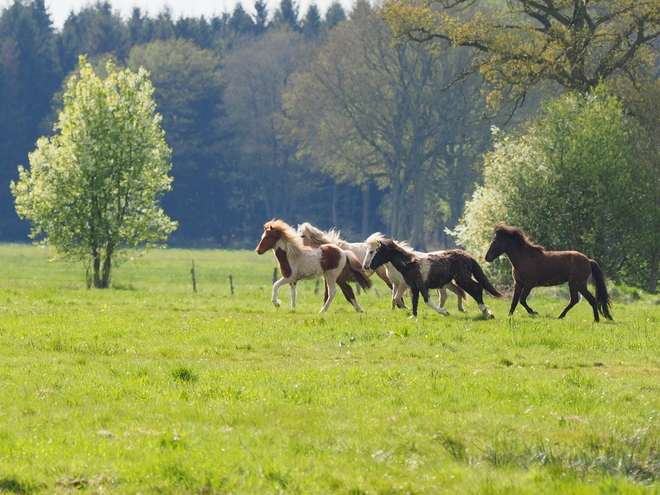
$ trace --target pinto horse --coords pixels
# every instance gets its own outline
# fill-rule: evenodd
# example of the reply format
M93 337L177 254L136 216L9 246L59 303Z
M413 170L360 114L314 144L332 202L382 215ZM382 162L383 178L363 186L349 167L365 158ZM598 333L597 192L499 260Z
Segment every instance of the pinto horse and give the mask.
M384 239L377 242L377 247L372 258L364 268L373 270L389 261L402 275L407 285L411 287L412 297L412 317L417 317L417 309L420 292L425 303L437 312L444 315L449 315L445 309L436 307L430 298L428 290L432 288L440 288L454 280L458 286L472 296L477 302L481 311L490 318L495 318L483 301L483 288L496 297L502 298L501 294L494 288L475 259L464 251L456 249L435 253L430 253L423 257L418 257L400 246L394 241L390 239ZM473 275L476 281L472 279Z
M538 314L527 303L527 297L535 286L555 286L568 282L570 294L570 302L558 317L562 319L579 300L578 293L582 294L592 307L595 321L599 323L599 312L606 318L611 320L610 307L611 299L607 291L604 276L597 262L576 251L546 251L544 247L533 244L519 227L507 226L504 222L499 222L494 230L491 244L485 256L486 261L491 262L505 252L512 266L514 284L514 293L509 314L513 314L518 302L531 314ZM587 288L587 281L591 274L595 288L595 298Z
M264 225L264 232L256 249L258 255L272 249L276 256L282 277L273 286L271 300L276 307L280 306L281 302L277 297L278 289L285 284L290 284L291 306L295 310L296 300L296 284L299 280L316 278L323 276L325 284L324 304L319 312L327 311L336 293L336 288L335 284L339 285L346 298L358 312L362 311L356 299L353 291L343 275L344 270L347 265L355 280L365 289L371 288L371 281L362 268L360 262L354 254L343 250L337 246L330 244L325 244L315 248L304 246L302 240L293 228L281 220L271 220Z
M368 244L361 242L349 242L342 239L339 231L332 229L326 232L319 229L307 222L298 225L297 231L303 241L304 245L312 247L319 247L324 244L334 244L346 251L352 252L359 260L363 260L369 248ZM393 289L393 285L387 274L385 267L379 267L375 272L386 284L388 288ZM348 281L353 281L349 271L346 277Z
M388 276L392 283L393 287L391 307L406 307L403 301L403 294L408 287L402 274L389 262L384 265ZM447 296L446 288L456 294L458 302L458 311L465 312L463 303L466 299L466 294L462 289L451 282L439 289L439 307L444 308ZM366 239L365 243L368 247L368 251L363 258L363 266L367 266L373 257L378 246L378 242L386 238L379 232L378 232L373 234ZM420 258L425 257L427 253L423 253L414 251L405 243L399 243L400 247L411 252L416 256ZM442 251L436 251L434 254L442 253Z

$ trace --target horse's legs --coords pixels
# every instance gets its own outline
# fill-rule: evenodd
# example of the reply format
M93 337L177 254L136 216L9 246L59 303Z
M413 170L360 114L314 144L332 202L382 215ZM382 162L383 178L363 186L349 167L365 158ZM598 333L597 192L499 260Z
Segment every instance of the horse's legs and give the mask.
M448 316L449 314L446 309L437 307L429 295L428 289L426 287L422 287L421 292L424 302L430 307L438 313L443 315Z
M441 295L441 302L440 306L444 308L444 303L446 300L446 289L448 289L454 293L457 297L458 302L457 304L459 312L466 312L463 306L463 302L465 295L463 291L457 286L451 282L447 283L440 291Z
M528 305L526 300L531 291L533 287L534 286L528 285L523 286L523 287L520 294L520 302L530 315L531 314L539 314L534 310Z
M509 315L513 315L515 309L519 301L521 292L523 288L523 284L519 281L515 281L514 292L511 305L510 308Z
M320 313L327 311L335 295L336 291L336 285L335 283L336 279L327 275L323 275L326 283L327 298L323 306L319 312Z
M345 297L353 306L357 312L363 312L357 300L353 290L349 283L348 284L341 274L337 279L337 284L341 289Z
M399 282L401 283L394 284L392 295L392 300L391 309L395 309L395 306L399 308L408 308L403 301L403 295L408 285L403 282Z
M414 287L411 287L412 310L412 312L411 318L416 318L417 316L417 312L419 296L419 290Z
M281 278L275 282L272 288L272 293L271 300L276 307L280 307L281 302L277 297L277 293L280 287L285 284L290 282L290 278L283 277Z
M444 307L445 303L446 303L447 295L446 286L443 287L439 289L438 288L439 300L439 307Z
M387 273L386 269L384 265L379 266L375 271L376 275L380 278L385 282L389 289L393 290L393 286L392 282L388 276Z
M297 289L296 282L291 282L289 285L290 289L291 306L291 310L296 308L296 301Z
M483 288L479 283L472 280L471 275L465 274L460 274L454 279L458 286L469 294L478 304L479 309L490 318L494 318L494 316L483 302Z
M590 292L587 288L586 283L577 289L587 300L592 307L594 315L595 322L599 322L598 304L594 296ZM567 310L564 310L563 316Z
M578 288L573 284L569 284L570 300L568 304L561 313L558 317L558 319L564 318L568 311L579 302Z

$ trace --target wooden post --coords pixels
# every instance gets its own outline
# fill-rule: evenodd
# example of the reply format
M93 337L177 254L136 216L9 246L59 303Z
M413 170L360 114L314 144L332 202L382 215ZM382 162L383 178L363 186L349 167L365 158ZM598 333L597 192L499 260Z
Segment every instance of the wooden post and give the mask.
M192 278L193 292L196 293L197 293L196 281L195 268L194 264L194 260L191 260L192 262L191 274Z
M276 281L277 283L278 277L278 267L274 268L272 280L274 285Z
M229 279L230 285L231 294L234 295L234 292L233 279L232 275L229 275Z
M316 281L314 290L314 294L318 294L319 290L320 280L320 278L317 278Z

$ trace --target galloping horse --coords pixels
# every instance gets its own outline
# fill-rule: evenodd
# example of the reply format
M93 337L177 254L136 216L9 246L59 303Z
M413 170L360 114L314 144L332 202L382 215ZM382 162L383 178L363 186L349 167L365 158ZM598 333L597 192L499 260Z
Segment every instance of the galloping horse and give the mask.
M361 309L350 286L343 275L344 268L348 266L351 273L362 288L367 289L371 287L371 281L362 268L360 262L353 253L347 252L332 244L325 244L315 248L304 246L302 240L293 228L281 220L271 220L264 225L264 232L256 249L258 255L272 249L276 256L282 277L273 286L271 300L276 307L280 306L281 302L277 297L278 289L285 284L290 284L291 306L295 310L296 300L296 284L299 280L316 278L323 276L325 284L324 304L319 312L327 311L336 293L335 283L339 285L346 298L359 313Z
M532 289L537 286L555 286L568 282L571 301L558 317L562 319L579 300L578 292L584 296L592 307L595 321L599 322L599 312L606 318L611 320L610 307L611 299L607 291L604 276L597 262L576 251L546 251L544 247L533 244L519 227L507 226L504 222L499 222L493 232L492 242L485 256L486 261L491 262L505 252L512 266L512 270L515 287L509 314L513 313L519 301L530 314L538 314L528 305L526 300ZM592 274L595 290L595 298L587 288L587 279Z
M403 295L408 286L405 281L403 275L389 262L384 264L387 274L393 285L392 300L392 310L395 306L400 307L406 307L403 301ZM446 288L456 294L458 302L458 311L465 312L462 301L466 300L466 294L462 289L451 282L438 289L439 295L439 307L444 308L447 296ZM365 242L368 247L368 251L364 257L363 266L368 266L375 253L379 242L386 239L379 231L368 237ZM406 243L399 243L398 246L410 252L419 258L425 257L428 253L424 253L412 250ZM437 254L442 253L442 251L437 251L431 254Z
M495 318L483 301L483 288L496 297L502 298L501 294L494 288L483 272L477 261L464 251L456 249L444 251L439 253L432 253L420 258L400 246L394 241L390 239L379 240L373 257L364 268L374 269L389 261L402 274L406 283L410 286L412 294L412 317L417 317L417 307L420 292L425 303L437 312L444 315L449 315L445 309L436 307L429 297L428 289L443 287L452 280L476 300L480 310L490 318ZM473 281L472 276L477 280Z
M334 244L346 251L352 252L359 260L363 260L365 255L369 248L368 244L361 242L349 242L341 239L340 232L333 229L326 232L319 229L313 226L310 223L306 222L299 225L297 231L303 241L304 245L312 247L318 247L324 244ZM393 289L393 285L388 276L385 267L380 267L374 272L387 284L388 288ZM347 277L347 281L352 281L351 277Z

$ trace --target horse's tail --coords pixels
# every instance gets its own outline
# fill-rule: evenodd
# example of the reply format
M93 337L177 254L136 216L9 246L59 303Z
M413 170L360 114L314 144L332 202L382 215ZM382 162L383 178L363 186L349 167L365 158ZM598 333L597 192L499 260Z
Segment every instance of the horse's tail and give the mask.
M485 290L494 296L502 300L504 297L492 284L486 276L482 269L476 260L472 257L472 274L476 280L480 283Z
M595 296L597 303L597 307L600 313L606 318L611 320L613 319L610 313L611 298L607 290L604 276L601 269L596 261L590 260L591 267L592 271L593 283L595 287Z
M371 280L363 268L361 262L353 252L349 251L345 251L347 259L345 270L349 270L352 277L364 290L371 288L372 284Z

